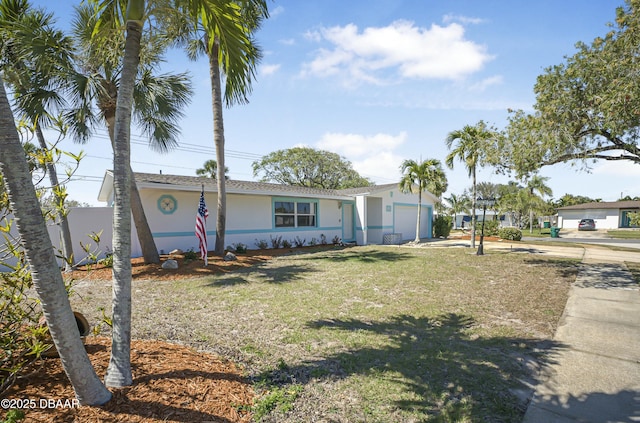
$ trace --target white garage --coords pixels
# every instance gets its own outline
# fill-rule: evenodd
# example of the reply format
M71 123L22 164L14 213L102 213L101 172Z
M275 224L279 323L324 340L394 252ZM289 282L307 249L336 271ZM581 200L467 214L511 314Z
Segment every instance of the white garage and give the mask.
M402 240L405 241L415 239L417 212L417 205L394 204L394 215L393 232L396 233L402 234ZM431 238L431 208L423 205L421 209L421 217L420 238Z

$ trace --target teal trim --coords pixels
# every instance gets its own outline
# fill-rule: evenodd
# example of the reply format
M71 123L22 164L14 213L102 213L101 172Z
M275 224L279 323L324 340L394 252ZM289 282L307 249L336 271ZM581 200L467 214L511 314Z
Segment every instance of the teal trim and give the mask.
M302 232L306 230L300 228L280 228L276 229L254 229L232 230L228 230L224 233L228 235L253 234L251 233L260 234L270 234L282 232ZM158 232L151 234L155 238L179 237L186 236L195 236L195 231L191 232ZM339 226L334 227L308 227L307 231L312 231L316 232L325 231L335 231L343 229ZM207 231L207 236L213 236L217 233L214 231Z
M157 201L157 207L162 214L168 215L172 214L177 210L178 206L177 200L171 195L166 194L160 196ZM162 206L173 207L168 210Z
M320 216L319 199L306 198L286 197L271 197L272 203L271 209L272 215L272 229L275 231L301 231L313 229L318 229L318 225L320 221ZM305 203L315 203L315 226L293 227L276 227L275 218L275 202L282 202Z

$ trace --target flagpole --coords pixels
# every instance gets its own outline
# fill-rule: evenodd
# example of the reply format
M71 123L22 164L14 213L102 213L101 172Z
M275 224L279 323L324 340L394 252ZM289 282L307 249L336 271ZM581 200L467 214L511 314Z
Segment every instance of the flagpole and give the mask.
M207 267L208 265L208 256L207 251L205 251L204 262L204 266ZM206 219L205 222L204 234L205 240L207 236L206 225ZM201 186L201 190L203 197L204 195L204 184L202 184ZM204 243L207 245L208 245L208 243Z
M201 258L203 259L205 268L208 264L208 256L207 235L206 222L208 215L208 211L205 203L204 194L204 183L201 186L201 193L197 211L196 216L195 230L195 234L198 239L199 243L199 247Z

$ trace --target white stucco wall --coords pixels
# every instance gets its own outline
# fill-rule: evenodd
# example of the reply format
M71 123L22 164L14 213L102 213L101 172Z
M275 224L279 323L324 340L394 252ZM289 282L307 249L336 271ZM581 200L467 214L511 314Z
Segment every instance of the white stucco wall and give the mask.
M276 200L293 201L310 201L317 204L317 226L306 228L276 228L273 219L273 199L269 196L259 195L227 194L227 212L225 242L225 247L241 243L254 250L258 241L265 241L271 246L271 238L281 237L285 240L292 242L298 237L308 244L314 237L319 243L322 234L329 243L335 237L342 238L341 213L338 200L283 197L275 197ZM170 191L146 189L141 191L141 195L149 223L158 249L166 253L175 248L186 250L199 248L194 232L195 218L199 200L200 192ZM207 223L208 249L213 250L215 243L217 193L205 193L205 200L209 213ZM170 195L177 201L177 207L173 213L164 213L157 207L160 197Z

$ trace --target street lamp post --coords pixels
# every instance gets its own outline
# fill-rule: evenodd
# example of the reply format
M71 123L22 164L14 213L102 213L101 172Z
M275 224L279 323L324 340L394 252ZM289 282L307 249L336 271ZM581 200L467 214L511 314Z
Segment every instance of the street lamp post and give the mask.
M484 255L483 247L484 231L485 220L486 214L486 210L487 206L491 206L491 205L495 204L495 199L491 198L479 198L476 202L483 207L483 219L481 229L481 233L479 246L477 251L477 255Z

